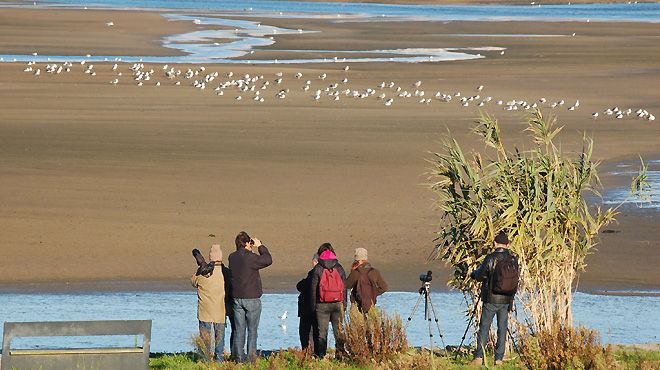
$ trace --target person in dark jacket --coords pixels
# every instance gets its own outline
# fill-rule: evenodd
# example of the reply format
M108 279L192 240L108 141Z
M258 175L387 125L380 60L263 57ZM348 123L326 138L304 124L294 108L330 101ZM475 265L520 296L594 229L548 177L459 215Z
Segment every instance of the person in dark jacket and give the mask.
M371 307L376 304L376 297L387 291L388 287L378 270L372 267L368 260L368 251L364 248L356 248L354 256L354 263L347 279L347 288L351 290L351 302L357 304L360 311L364 313L368 312ZM361 276L365 273L371 287L371 291L368 297L361 297L358 291L358 282Z
M488 335L494 316L497 315L497 340L495 350L495 364L498 365L502 363L504 355L508 322L508 314L513 303L514 295L505 295L497 294L492 291L492 281L496 263L504 258L512 257L516 268L518 265L518 260L509 251L509 242L507 234L502 231L495 238L494 245L495 251L487 255L479 267L469 275L476 280L482 282L481 297L483 303L481 316L477 338L477 346L472 363L476 365L483 365L484 349L488 339Z
M336 348L339 353L343 350L343 344L339 335L339 326L342 321L347 301L346 280L346 275L344 269L338 261L331 243L323 243L318 251L319 257L319 261L312 271L310 290L310 294L311 310L316 313L318 332L315 354L318 357L324 357L327 352L327 337L329 324L332 323L333 331L336 343ZM319 286L323 271L327 269L336 269L340 276L344 286L343 293L343 301L337 302L321 302Z
M272 264L272 258L268 250L259 239L251 238L246 232L242 231L237 236L235 240L237 250L229 256L229 268L231 272L231 292L233 299L233 309L236 331L234 337L233 350L237 362L256 361L257 333L261 311L262 285L259 270ZM246 331L247 329L247 357L245 351ZM258 254L252 252L256 246Z
M312 261L312 269L308 272L306 277L298 282L296 287L299 292L298 301L299 333L300 341L302 350L305 350L311 346L313 352L316 347L316 343L318 335L318 327L316 320L315 312L311 310L311 306L310 295L312 275L319 258L318 254L314 254Z
M231 271L225 264L221 262L220 264L225 284L225 309L227 317L229 320L231 330L230 337L229 347L231 352L232 359L236 359L236 355L234 346L234 342L236 329L234 317L233 312L233 298L231 294ZM226 327L226 321L225 324Z

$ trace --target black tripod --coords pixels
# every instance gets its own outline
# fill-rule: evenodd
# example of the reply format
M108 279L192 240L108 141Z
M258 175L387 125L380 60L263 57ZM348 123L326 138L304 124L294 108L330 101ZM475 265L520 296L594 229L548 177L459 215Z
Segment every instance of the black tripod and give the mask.
M457 350L456 351L456 357L454 358L458 358L458 354L459 355L465 339L468 331L474 318L475 318L478 307L481 297L480 295L479 295L476 302L468 323L468 324L463 335L459 346Z
M407 330L408 327L423 298L424 298L424 318L428 323L428 327L430 350L431 358L433 355L433 333L431 319L431 314L432 312L438 332L443 347L445 347L444 338L440 328L438 316L435 308L431 299L430 291L431 271L428 271L426 275L422 274L419 279L424 283L419 290L419 296L414 306L406 324L405 329ZM431 361L432 365L433 367L433 361Z

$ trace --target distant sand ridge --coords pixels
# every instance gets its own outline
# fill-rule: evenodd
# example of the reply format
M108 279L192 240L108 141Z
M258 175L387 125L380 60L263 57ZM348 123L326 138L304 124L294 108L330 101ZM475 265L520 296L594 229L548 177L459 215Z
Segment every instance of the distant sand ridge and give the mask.
M94 63L94 67L72 63L70 73L49 74L45 63L36 63L25 73L26 63L0 63L0 221L3 261L0 283L103 281L157 281L182 287L195 266L189 250L221 243L226 255L233 250L233 236L243 228L270 246L275 263L263 275L268 289L291 290L294 282L306 272L312 253L323 241L333 242L343 263L349 264L354 247L364 247L395 289L411 289L418 285L417 274L429 269L446 271L439 262L425 263L440 215L432 207L433 194L425 188L428 152L441 150L439 139L449 127L465 147L483 150L469 132L482 100L493 97L481 108L500 119L505 140L523 143L522 108L509 112L495 102L519 101L546 106L565 99L554 111L565 126L561 143L566 150L577 149L584 130L596 139L596 158L605 161L602 174L620 160L635 158L660 159L659 123L640 119L592 119L591 114L615 106L660 113L659 25L646 23L496 22L405 22L333 23L318 19L270 19L270 23L283 28L320 30L313 34L275 36L275 45L255 52L249 58L287 58L287 49L350 50L491 46L507 49L504 56L494 50L479 60L419 64L375 63L333 63L309 65L229 66L207 64L198 76L167 78L166 70L200 71L200 65L149 65L131 70L132 63ZM0 14L0 54L105 55L173 55L177 52L158 45L162 35L187 32L199 27L189 22L169 21L152 12L33 9L4 9ZM658 289L658 211L620 214L616 233L604 234L598 253L588 260L590 266L579 282L586 289ZM218 97L218 84L247 75L260 77L253 92L232 84ZM457 37L448 34L572 34L576 37ZM344 90L376 92L364 99L337 94L339 101L327 93ZM444 103L434 96L439 90L453 95L452 103ZM403 90L379 89L380 83L392 81ZM605 186L620 186L620 179L604 176ZM205 89L192 87L194 79L205 83ZM477 95L466 107L458 101ZM288 89L286 99L278 99L276 93ZM419 96L398 97L405 90ZM267 80L270 86L256 94ZM439 273L436 286L444 285ZM568 110L579 99L579 108Z

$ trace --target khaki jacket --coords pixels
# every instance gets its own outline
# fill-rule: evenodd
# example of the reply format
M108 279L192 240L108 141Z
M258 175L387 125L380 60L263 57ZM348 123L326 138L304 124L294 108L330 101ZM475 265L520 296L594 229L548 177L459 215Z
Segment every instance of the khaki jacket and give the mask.
M205 276L197 275L193 275L191 279L192 286L197 288L198 302L198 312L197 316L199 321L217 323L225 323L225 318L226 314L225 307L225 284L223 274L220 268L216 268L214 272L210 275Z

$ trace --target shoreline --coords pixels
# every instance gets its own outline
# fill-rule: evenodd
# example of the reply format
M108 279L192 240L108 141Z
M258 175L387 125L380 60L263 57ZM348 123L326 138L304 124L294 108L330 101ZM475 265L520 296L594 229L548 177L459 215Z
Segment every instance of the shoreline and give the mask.
M37 281L9 283L0 281L0 295L7 294L55 294L130 293L186 292L194 292L195 290L189 286L188 278L180 279L148 280L130 280L72 281ZM614 284L606 285L593 284L589 289L575 289L575 293L594 295L630 297L660 297L660 289L656 286L618 286ZM294 285L289 288L281 288L282 281L264 281L264 294L298 294ZM460 291L454 290L438 282L432 286L431 291L438 293L453 293L460 294ZM414 292L419 289L419 285L411 284L404 286L398 284L396 288L388 292Z
M358 3L375 4L398 5L447 5L451 6L470 5L506 5L529 6L532 1L526 0L508 0L504 1L492 0L302 0L302 2L317 3L322 2L344 4ZM631 5L642 4L655 3L658 1L646 0L638 0L631 3L627 0L573 0L569 1L549 0L547 1L534 1L535 5L586 5L619 4ZM25 0L19 0L15 1L9 0L0 0L0 5L6 4L8 6L33 6L33 2ZM37 7L60 6L73 6L73 5L53 3L37 3ZM209 10L206 8L194 8L188 10ZM140 8L126 8L123 10L142 9ZM92 8L96 5L93 4L87 8ZM161 8L167 10L169 8ZM153 10L160 10L155 8Z

